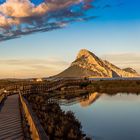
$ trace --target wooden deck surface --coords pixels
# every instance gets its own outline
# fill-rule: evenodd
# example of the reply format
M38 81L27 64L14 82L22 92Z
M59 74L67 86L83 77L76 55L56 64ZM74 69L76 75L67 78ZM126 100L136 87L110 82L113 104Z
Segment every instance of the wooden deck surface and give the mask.
M25 139L23 137L23 133L21 123L21 117L19 108L19 104L18 95L14 95L7 97L7 98L4 103L0 108L0 140L21 140Z

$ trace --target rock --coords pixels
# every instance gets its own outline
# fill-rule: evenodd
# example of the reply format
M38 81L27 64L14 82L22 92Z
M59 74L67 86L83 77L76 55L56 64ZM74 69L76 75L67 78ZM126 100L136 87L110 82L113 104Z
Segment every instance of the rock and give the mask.
M85 49L81 49L83 50L80 50L77 56L75 61L73 62L72 63L69 68L68 68L59 74L54 76L53 78L71 77L76 77L80 78L87 77L106 77L134 77L138 76L138 73L134 70L129 68L125 69L122 69L118 67L107 61L103 60L95 55L95 54Z

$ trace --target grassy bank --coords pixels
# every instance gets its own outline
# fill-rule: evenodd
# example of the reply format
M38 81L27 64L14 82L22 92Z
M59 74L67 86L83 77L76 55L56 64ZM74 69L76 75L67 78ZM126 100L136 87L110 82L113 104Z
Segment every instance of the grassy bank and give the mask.
M50 140L90 140L90 138L85 137L86 135L82 132L82 128L81 124L75 116L73 112L70 111L66 112L62 111L59 105L59 104L47 101L49 100L49 96L43 95L37 95L31 94L33 95L26 95L25 98L27 99L31 106L33 110L36 114L39 120L45 131L49 137Z
M113 81L95 81L90 83L87 87L89 86L94 88L94 91L101 92L105 92L110 93L114 92L115 93L120 92L135 93L140 93L140 81L138 80L133 80L135 81L129 80L126 81L122 80L117 80Z

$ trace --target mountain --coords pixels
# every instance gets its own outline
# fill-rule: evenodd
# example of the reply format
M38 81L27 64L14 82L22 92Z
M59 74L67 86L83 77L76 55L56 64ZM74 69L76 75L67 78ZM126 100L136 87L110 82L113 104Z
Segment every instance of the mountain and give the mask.
M120 69L120 68L105 60L103 60L95 55L95 54L85 49L81 49L83 50L80 50L75 61L70 65L70 67L65 70L57 75L54 76L55 78L60 77L137 77L138 75L138 73L134 70L132 68Z
M139 74L136 72L137 71L131 68L126 68L122 70L124 70L124 71L134 74Z

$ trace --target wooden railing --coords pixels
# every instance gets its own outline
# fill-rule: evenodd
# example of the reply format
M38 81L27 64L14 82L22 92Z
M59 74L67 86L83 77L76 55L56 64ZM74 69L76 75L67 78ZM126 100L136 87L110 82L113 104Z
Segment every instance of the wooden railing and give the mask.
M7 96L3 89L1 89L0 92L0 105L2 102L6 97Z
M58 80L60 81L56 81L49 83L36 83L29 85L25 85L21 86L21 91L25 94L36 93L37 91L37 93L41 92L45 93L50 92L54 90L56 90L62 87L69 85L80 85L82 83L86 83L90 81L87 80Z
M19 91L20 100L23 110L27 119L28 123L30 127L31 134L31 138L34 140L48 140L48 138L44 130L41 125L36 116L33 112L29 104L24 97L23 98L21 94Z
M2 102L5 98L6 97L4 93L0 94L0 105Z

